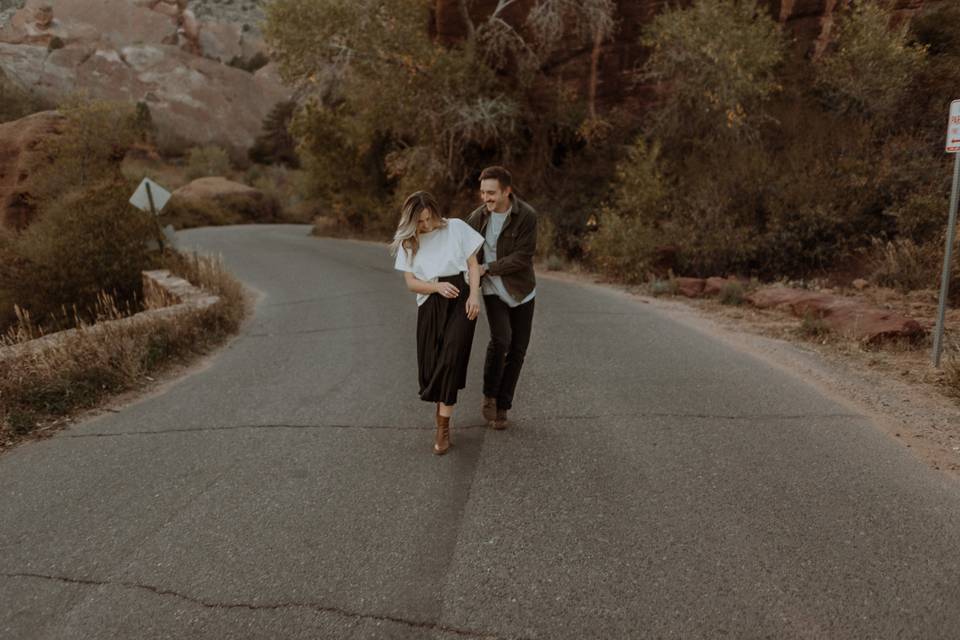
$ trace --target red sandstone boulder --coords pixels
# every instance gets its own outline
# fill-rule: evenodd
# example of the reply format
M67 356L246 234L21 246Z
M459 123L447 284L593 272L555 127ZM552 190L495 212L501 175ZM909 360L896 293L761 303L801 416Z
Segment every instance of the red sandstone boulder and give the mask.
M697 298L702 296L706 282L705 280L700 278L680 277L674 279L678 294L686 297Z
M924 329L917 321L904 315L870 306L858 301L823 293L779 287L775 287L756 291L746 296L747 301L760 308L785 307L798 317L813 317L822 319L828 328L844 336L871 343L890 338L904 337L908 338L921 335Z
M0 124L0 226L13 229L22 229L29 225L35 216L34 198L31 192L31 179L38 167L46 165L50 160L39 150L39 142L62 133L65 119L56 112L50 111L38 113L12 122Z

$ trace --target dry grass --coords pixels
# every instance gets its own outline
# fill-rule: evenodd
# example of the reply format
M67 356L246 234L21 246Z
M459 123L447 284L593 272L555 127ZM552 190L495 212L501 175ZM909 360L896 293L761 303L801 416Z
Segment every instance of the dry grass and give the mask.
M166 258L167 266L173 273L220 297L218 304L173 318L151 317L136 323L111 323L94 332L85 324L62 341L42 350L23 350L0 366L0 449L11 445L38 429L44 429L77 411L96 406L111 395L143 387L148 381L148 374L155 373L172 364L206 352L237 331L247 309L242 287L224 268L219 259L175 254ZM26 341L39 333L27 315L21 314L18 326L4 337L7 344ZM126 317L109 296L102 295L98 305L100 321Z

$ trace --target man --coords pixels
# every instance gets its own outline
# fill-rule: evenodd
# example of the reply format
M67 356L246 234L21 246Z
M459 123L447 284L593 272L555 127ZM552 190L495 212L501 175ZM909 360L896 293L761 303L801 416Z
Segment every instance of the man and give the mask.
M492 428L500 430L508 427L507 412L511 409L515 390L531 334L535 299L535 277L533 265L537 239L537 214L533 208L513 194L511 174L501 166L485 168L480 177L480 193L484 204L469 215L466 222L484 236L484 243L478 253L482 291L491 337L487 350L484 370L482 414Z

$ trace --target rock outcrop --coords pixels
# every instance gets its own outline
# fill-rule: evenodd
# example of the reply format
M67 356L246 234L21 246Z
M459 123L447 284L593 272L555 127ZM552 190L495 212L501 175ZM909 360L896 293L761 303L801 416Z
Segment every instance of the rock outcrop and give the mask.
M249 223L268 223L280 221L281 207L274 197L258 189L220 177L205 177L197 179L175 191L161 214L161 219L164 224L171 224L178 228L215 225Z
M0 125L0 226L15 229L23 229L31 223L35 214L34 197L31 191L31 180L38 167L48 164L49 160L40 147L40 143L62 132L65 120L61 115L55 112L41 112L13 122Z
M870 306L862 302L826 293L793 289L785 287L773 287L756 291L746 296L746 300L758 308L786 308L794 315L801 318L808 317L820 320L830 329L841 335L868 343L872 343L891 338L913 338L922 334L924 330L916 320L894 312Z
M246 71L265 64L265 46L261 37L240 25L198 20L183 0L38 0L29 0L0 32L0 65L8 76L43 99L55 103L71 93L83 90L92 98L147 103L158 129L160 147L175 152L196 144L217 144L226 148L237 160L244 159L270 109L290 96L272 65L253 73Z

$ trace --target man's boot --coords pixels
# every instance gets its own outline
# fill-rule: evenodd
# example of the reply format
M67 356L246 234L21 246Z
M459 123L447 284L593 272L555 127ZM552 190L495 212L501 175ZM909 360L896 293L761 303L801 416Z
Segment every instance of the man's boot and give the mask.
M492 424L493 429L500 430L506 429L508 425L507 414L507 410L503 409L497 409L495 414L495 418Z
M491 397L484 396L482 404L482 416L486 422L491 423L496 419L496 399Z
M435 442L433 446L433 452L438 455L444 455L451 445L450 436L450 422L451 418L442 416L438 412L436 416L436 427Z

